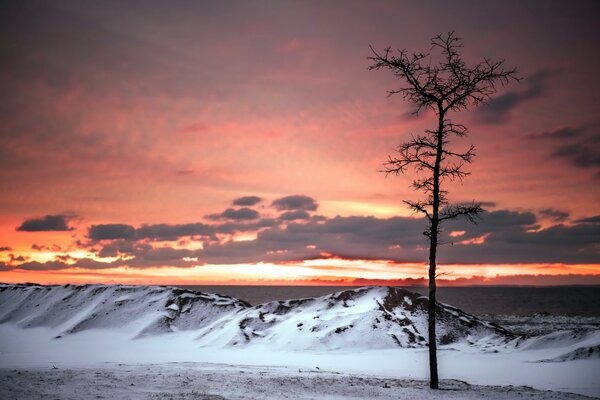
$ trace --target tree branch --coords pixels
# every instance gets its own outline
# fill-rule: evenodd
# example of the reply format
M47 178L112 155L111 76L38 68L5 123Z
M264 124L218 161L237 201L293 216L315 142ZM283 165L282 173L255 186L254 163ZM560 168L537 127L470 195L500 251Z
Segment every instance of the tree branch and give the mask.
M419 201L415 202L406 200L402 201L409 206L413 211L423 213L431 222L432 218L430 214L426 208L429 204L424 202Z
M476 224L476 218L483 210L480 203L473 202L470 204L447 205L440 213L440 221L452 219L462 216L471 222Z

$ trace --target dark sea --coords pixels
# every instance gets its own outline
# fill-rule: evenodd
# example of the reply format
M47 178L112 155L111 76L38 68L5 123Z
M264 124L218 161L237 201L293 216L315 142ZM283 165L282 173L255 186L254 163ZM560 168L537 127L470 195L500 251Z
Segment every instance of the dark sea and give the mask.
M504 315L527 315L542 314L572 316L600 317L600 286L562 286L540 287L512 286L473 286L471 287L439 287L437 295L438 301L452 305L472 314L479 315L499 314ZM217 293L241 299L253 305L259 304L271 301L317 297L355 287L325 286L180 286L184 288L207 293ZM427 287L406 287L406 289L423 294L427 294Z

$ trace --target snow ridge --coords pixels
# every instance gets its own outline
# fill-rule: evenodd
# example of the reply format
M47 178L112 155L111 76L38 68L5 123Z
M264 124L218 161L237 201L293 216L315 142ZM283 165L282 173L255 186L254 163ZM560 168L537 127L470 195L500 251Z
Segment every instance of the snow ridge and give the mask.
M51 327L57 338L91 329L114 330L126 333L135 338L186 330L194 332L198 344L202 346L221 347L256 345L283 349L406 348L427 346L427 298L404 289L388 287L366 287L342 291L323 297L271 302L251 307L248 303L228 296L201 293L172 287L157 286L87 285L43 286L30 284L0 284L0 323L12 323L22 328ZM438 322L437 332L441 345L463 341L473 343L482 338L491 337L506 341L513 337L508 331L448 305L439 303L437 312Z
M13 285L1 284L0 289L0 323L12 323L22 328L46 327L52 328L58 333L57 337L75 333L90 329L111 329L131 333L134 338L180 330L197 329L232 312L249 307L247 303L227 296L199 293L172 287L151 286L103 285L97 284L89 285L44 286L29 284L17 284Z
M428 299L405 289L386 287L365 287L334 293L323 297L271 302L256 306L240 312L230 318L217 321L211 329L200 333L198 340L209 346L243 346L251 344L261 344L270 348L293 349L330 349L359 348L368 349L401 347L410 348L427 346L427 317ZM473 342L484 337L499 337L508 341L513 336L504 329L447 305L439 303L437 333L441 344L449 344L466 340Z

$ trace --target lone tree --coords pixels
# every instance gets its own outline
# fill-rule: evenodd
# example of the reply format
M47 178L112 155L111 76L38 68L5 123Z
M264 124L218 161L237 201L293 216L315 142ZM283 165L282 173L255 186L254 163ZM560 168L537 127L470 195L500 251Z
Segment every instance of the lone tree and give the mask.
M443 189L443 184L449 181L461 180L470 174L464 168L475 157L475 147L471 144L466 150L458 151L450 149L451 138L467 136L467 127L450 119L451 114L472 108L488 100L500 87L504 87L512 80L518 80L515 69L504 69L504 61L495 61L485 58L476 65L468 66L459 53L464 42L452 32L432 38L430 52L411 54L404 50L393 51L389 47L380 52L371 47L372 54L370 70L389 70L404 84L401 88L389 91L389 96L399 94L416 107L415 115L424 110L433 110L437 118L437 126L399 145L394 156L388 156L383 173L398 175L414 169L418 176L412 183L413 188L424 193L425 199L414 201L403 201L413 210L426 216L428 226L424 234L429 240L429 288L428 333L430 373L430 388L438 389L436 326L436 256L442 222L462 216L474 223L477 215L483 211L480 203L452 204L447 199L448 192Z

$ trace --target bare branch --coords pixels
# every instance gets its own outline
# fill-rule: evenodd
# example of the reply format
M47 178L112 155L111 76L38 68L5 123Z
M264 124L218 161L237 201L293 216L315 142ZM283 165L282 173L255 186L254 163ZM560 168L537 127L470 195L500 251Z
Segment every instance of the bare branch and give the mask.
M414 202L406 200L402 201L409 206L413 211L423 213L430 221L432 217L426 208L429 204L420 201Z
M461 181L467 176L471 173L462 170L464 163L459 163L457 164L451 164L447 165L440 169L439 175L441 179L449 178L452 181L457 179Z
M476 224L476 218L483 210L480 203L473 202L470 204L465 204L449 205L442 210L439 217L440 221L454 219L461 216L464 217L471 222Z
M382 54L378 53L371 45L370 48L373 56L367 58L374 62L369 68L369 70L389 69L393 72L395 76L401 80L406 81L409 85L396 90L389 91L387 95L401 94L405 100L409 101L417 106L417 114L423 108L433 108L432 106L437 103L438 99L435 95L435 92L430 90L432 85L432 68L427 64L420 62L425 59L430 59L430 55L421 53L409 55L406 50L398 50L395 55L389 47L385 49Z
M436 129L426 130L424 135L413 137L396 147L396 154L389 156L382 171L388 174L403 174L410 170L427 173L428 177L413 180L412 187L438 200L427 199L427 205L447 206L446 193L441 187L442 180L462 180L470 174L464 167L473 161L476 154L474 145L470 145L464 152L450 149L451 136L464 137L469 133L467 127L448 118L446 114L450 111L458 111L476 106L485 101L500 88L512 81L518 81L516 68L504 68L504 60L494 61L487 58L472 66L467 65L460 54L463 47L463 40L452 32L434 37L431 41L430 53L410 53L406 50L393 50L389 47L380 52L370 46L372 54L368 59L372 61L370 70L390 70L405 86L388 92L388 95L401 94L403 98L416 106L416 113L425 108L434 109L440 121ZM434 63L432 54L437 52L441 54L441 61ZM449 215L438 216L439 222L448 219ZM435 219L438 213L432 211L431 217ZM453 211L466 211L461 208Z
M442 153L446 156L456 157L461 159L462 160L466 163L471 163L473 158L476 154L475 150L476 150L475 146L471 144L468 150L462 153L459 153L444 149L443 148Z
M440 272L435 275L437 279L438 278L444 276L449 276L454 275L450 272Z

